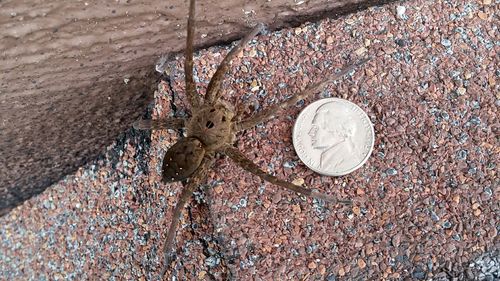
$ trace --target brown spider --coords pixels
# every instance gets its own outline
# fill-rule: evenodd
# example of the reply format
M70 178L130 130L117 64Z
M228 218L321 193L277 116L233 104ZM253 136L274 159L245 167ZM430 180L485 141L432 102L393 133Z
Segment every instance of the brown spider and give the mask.
M230 105L219 100L222 92L221 86L231 61L244 47L251 39L263 29L263 25L259 24L232 49L223 60L209 83L204 100L197 94L196 87L193 77L193 53L195 0L190 0L184 68L185 73L186 93L191 109L191 117L187 119L173 117L161 120L140 120L134 123L134 128L146 130L153 129L179 129L183 127L187 127L187 138L182 138L169 149L163 159L162 172L162 181L166 183L190 178L181 194L174 211L164 247L164 267L162 273L164 275L174 256L172 249L177 226L183 209L196 188L205 178L215 159L216 154L226 155L244 169L271 183L301 194L331 203L352 204L351 200L339 200L335 197L313 191L277 178L265 172L252 162L233 146L237 132L251 128L264 121L271 119L281 110L294 104L312 94L319 92L329 83L341 77L369 59L364 59L356 63L343 68L339 73L327 74L325 79L320 82L307 86L304 90L285 101L264 110L247 119L242 120L237 117Z

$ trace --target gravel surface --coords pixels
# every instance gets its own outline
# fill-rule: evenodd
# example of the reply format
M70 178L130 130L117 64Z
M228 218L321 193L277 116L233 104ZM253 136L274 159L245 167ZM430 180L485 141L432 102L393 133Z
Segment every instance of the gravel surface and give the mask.
M500 81L498 11L499 1L411 1L374 8L334 20L326 20L259 36L234 62L226 84L225 99L236 105L244 105L245 116L284 99L303 88L308 83L320 79L325 71L332 71L353 60L369 55L374 58L366 65L312 98L288 110L278 118L239 135L238 147L266 171L324 192L355 200L353 207L337 206L302 197L262 181L243 171L226 158L221 158L184 213L177 236L177 263L169 270L169 280L221 280L231 277L240 280L358 280L375 279L410 280L494 280L500 277L498 232L499 196L498 186ZM162 263L161 253L172 210L182 183L160 184L160 170L163 153L183 132L165 131L141 132L130 129L107 149L102 156L0 219L0 279L11 280L108 279L157 280ZM346 98L366 110L375 127L376 139L373 155L364 166L351 174L336 178L317 175L302 165L293 150L291 134L294 119L305 105L319 98L332 96ZM155 118L174 114L183 116L188 108L183 93L182 57L178 57L166 67L168 79L159 84L150 114ZM223 46L200 51L195 58L196 78L202 93L218 63L231 47Z

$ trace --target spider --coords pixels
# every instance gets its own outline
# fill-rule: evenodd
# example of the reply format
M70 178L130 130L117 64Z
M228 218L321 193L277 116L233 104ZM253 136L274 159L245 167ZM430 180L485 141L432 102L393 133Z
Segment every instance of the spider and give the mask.
M172 117L160 120L138 120L133 124L134 128L143 130L158 129L179 129L185 127L187 131L187 137L182 138L169 148L164 157L162 167L162 182L167 183L175 181L188 180L180 195L174 210L164 246L164 265L161 275L163 276L175 256L175 252L172 248L177 227L184 207L196 188L202 183L215 160L218 155L226 155L245 170L256 175L264 180L303 195L323 200L333 204L352 204L351 200L340 200L335 197L308 189L277 178L265 172L233 146L238 132L251 128L262 122L271 119L280 111L315 93L319 92L329 83L343 76L364 63L369 59L363 59L342 69L338 73L327 74L324 80L317 83L309 85L303 90L282 103L270 107L246 119L239 118L231 106L220 100L224 75L227 71L233 58L241 52L245 45L264 28L264 24L258 24L228 53L219 66L209 83L203 99L197 92L193 76L193 53L195 4L195 0L190 0L184 65L186 93L191 109L191 116L187 119Z

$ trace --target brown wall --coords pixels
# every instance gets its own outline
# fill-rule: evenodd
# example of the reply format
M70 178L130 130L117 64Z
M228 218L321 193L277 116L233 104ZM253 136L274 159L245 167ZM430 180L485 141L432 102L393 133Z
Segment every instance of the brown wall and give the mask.
M157 74L154 70L154 65L162 54L182 50L184 46L187 9L187 1L176 0L80 1L52 0L38 1L11 0L0 2L0 215L31 196L40 192L49 185L96 156L138 117L143 114L146 106L151 100ZM198 47L223 43L240 38L248 28L259 22L265 22L273 29L327 16L334 16L382 1L330 1L326 0L308 1L276 0L271 1L207 0L198 2L196 43ZM124 78L130 78L130 83L124 83Z

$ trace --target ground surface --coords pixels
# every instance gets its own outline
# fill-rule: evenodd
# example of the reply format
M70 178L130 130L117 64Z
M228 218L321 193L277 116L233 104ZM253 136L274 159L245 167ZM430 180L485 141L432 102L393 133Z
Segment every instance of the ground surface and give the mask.
M458 3L415 1L375 8L335 20L328 20L259 36L234 63L227 80L225 98L233 103L249 105L246 114L283 100L312 81L352 60L369 55L374 57L369 63L316 96L288 110L277 119L239 135L238 147L264 169L280 177L305 183L309 187L356 201L352 208L327 205L297 195L263 182L238 168L228 159L222 157L185 212L177 236L177 263L170 268L168 280L223 279L232 276L239 280L322 280L409 279L413 280L492 279L499 277L498 251L499 207L498 175L499 135L498 110L500 106L498 4L485 0ZM162 261L161 249L181 183L165 185L159 181L162 155L178 136L179 132L141 132L130 130L99 158L0 219L0 278L48 280L66 279L157 280ZM293 150L291 132L295 117L305 105L316 99L331 96L343 97L360 105L369 115L375 127L376 141L372 156L363 167L351 174L337 178L319 176L302 165ZM159 85L151 111L154 118L174 114L182 116L186 112L183 91L182 57L167 67L168 79ZM229 47L214 47L196 54L195 65L201 92Z

